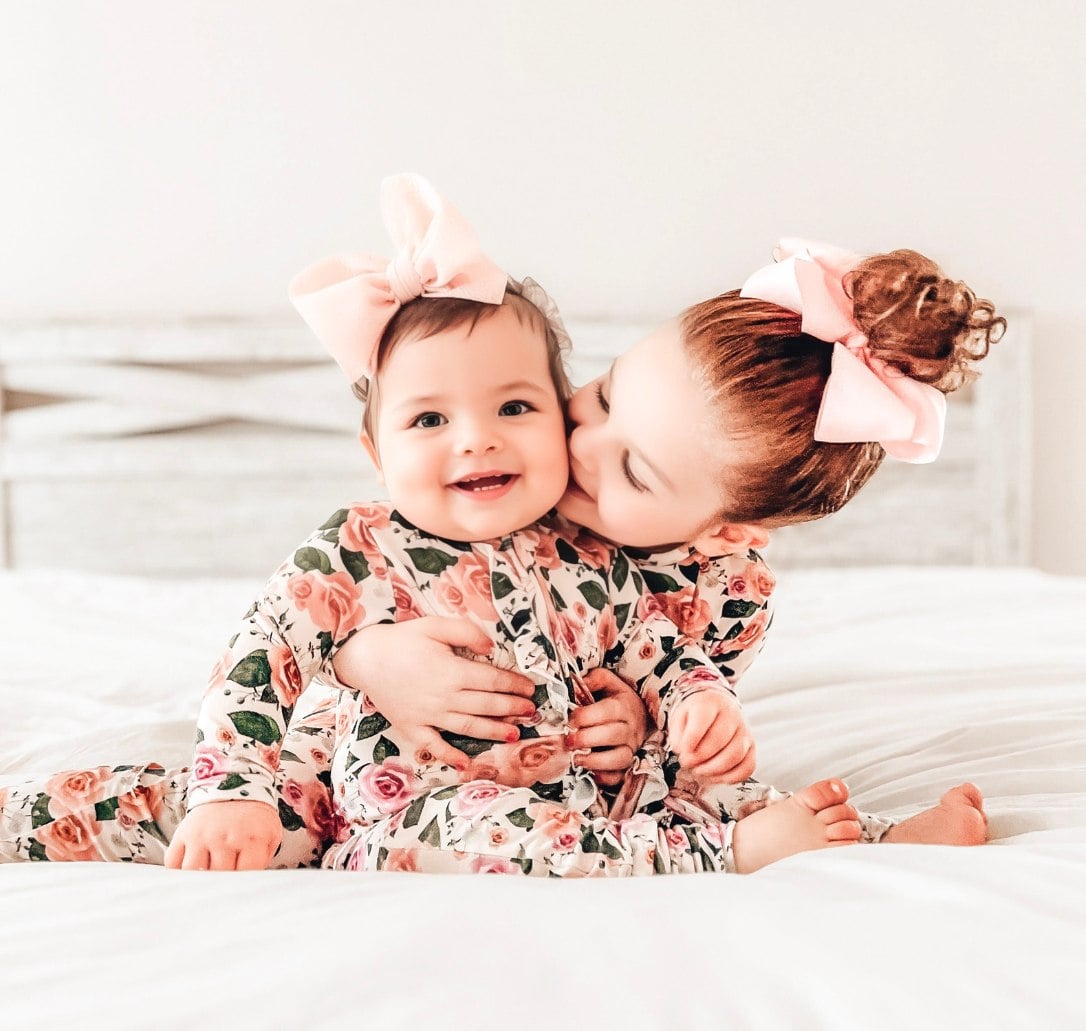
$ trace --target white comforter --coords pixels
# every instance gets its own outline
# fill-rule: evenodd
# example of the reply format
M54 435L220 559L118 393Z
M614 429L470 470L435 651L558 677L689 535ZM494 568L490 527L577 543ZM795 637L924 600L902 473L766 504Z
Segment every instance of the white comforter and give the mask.
M979 849L871 845L796 856L750 877L680 877L618 882L565 882L292 871L254 874L182 874L137 866L0 866L0 1027L7 1028L453 1028L918 1028L1086 1028L1082 981L1086 939L1086 580L1046 576L1030 570L887 569L782 575L775 627L742 692L760 744L760 778L788 788L831 774L843 776L863 808L906 815L966 778L987 796L994 843ZM4 572L0 584L0 784L34 773L109 761L186 759L202 681L257 584L234 581L155 581Z

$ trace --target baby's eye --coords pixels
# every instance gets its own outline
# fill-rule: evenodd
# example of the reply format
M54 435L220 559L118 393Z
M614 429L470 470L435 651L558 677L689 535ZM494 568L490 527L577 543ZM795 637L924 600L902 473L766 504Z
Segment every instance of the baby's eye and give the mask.
M446 423L447 421L446 417L436 412L425 412L416 417L411 423L411 427L428 428L435 428Z
M520 401L511 401L504 404L499 410L499 414L503 416L515 416L525 414L533 410L531 405L526 402Z

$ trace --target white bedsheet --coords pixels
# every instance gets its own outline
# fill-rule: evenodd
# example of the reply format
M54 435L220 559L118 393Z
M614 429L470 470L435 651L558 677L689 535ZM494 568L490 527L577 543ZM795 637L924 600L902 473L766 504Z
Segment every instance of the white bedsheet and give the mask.
M1086 581L1020 569L886 569L792 573L780 577L777 623L741 691L759 741L759 777L785 788L840 774L862 808L907 815L963 779L976 782L987 796L994 843L977 849L895 846L857 847L796 856L750 877L680 877L618 882L567 882L388 875L360 877L317 871L194 875L127 866L30 864L0 868L0 1028L549 1028L562 1025L608 1028L1086 1028L1081 972L1086 952ZM184 761L190 748L193 718L207 670L258 585L236 581L171 582L3 572L0 581L0 781L84 764L132 760Z

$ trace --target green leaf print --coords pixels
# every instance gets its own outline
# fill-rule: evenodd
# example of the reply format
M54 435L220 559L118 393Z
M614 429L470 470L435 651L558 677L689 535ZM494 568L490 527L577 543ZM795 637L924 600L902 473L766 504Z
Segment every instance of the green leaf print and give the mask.
M317 635L322 659L327 658L331 651L334 643L330 631L320 631Z
M31 811L31 828L38 828L53 822L54 818L49 810L50 796L43 794L36 800Z
M679 653L674 651L666 651L663 657L654 668L653 673L658 677L662 677L667 670L679 657Z
M501 599L505 597L514 590L514 586L509 577L502 573L494 571L491 575L491 586L493 595L495 599Z
M232 791L249 783L250 782L236 773L231 773L219 784L217 790L222 791Z
M432 793L430 797L435 800L442 801L452 798L459 792L459 785L446 787Z
M168 846L170 843L166 836L162 830L153 819L139 822L139 826L150 836L164 845Z
M556 659L556 653L553 645L545 635L541 634L533 638L533 643L537 644L552 662Z
M274 720L264 714L245 711L229 712L229 718L240 734L266 745L276 744L282 737L278 726Z
M649 592L654 594L661 593L672 593L679 590L679 586L676 580L669 575L649 570L642 570L645 584Z
M43 845L36 840L32 839L29 842L28 854L31 861L49 861Z
M629 603L616 606L614 610L614 614L618 631L621 632L626 624L631 606Z
M338 510L324 523L317 529L322 530L337 529L343 525L349 514L349 510L345 508Z
M400 750L393 742L382 736L378 740L373 749L373 761L378 764L384 762L386 759L400 755Z
M119 806L119 800L115 797L95 803L95 819L99 821L106 821L116 819L116 812Z
M564 800L565 792L565 785L559 781L552 783L547 783L537 782L531 786L533 791L541 798L549 802L559 803Z
M592 830L587 830L582 837L581 848L584 853L598 853L602 852L600 841Z
M429 574L440 575L444 570L457 564L457 557L448 554L436 548L406 548L405 550L416 569Z
M356 584L369 577L371 572L368 562L362 553L349 551L341 549L341 558L346 569L351 575Z
M303 829L305 825L301 817L281 799L278 800L278 808L280 820L285 831L291 831Z
M624 857L622 852L613 844L605 838L600 845L600 851L607 857L614 860L622 860Z
M606 594L598 584L593 582L579 583L577 589L591 606L598 611L602 611L607 603L607 598Z
M474 757L491 749L494 742L464 736L445 731L440 731L440 736L453 747L463 752L470 757Z
M625 556L621 551L617 551L612 565L611 574L612 583L616 588L621 590L625 584L629 570L629 563Z
M294 554L293 559L295 566L303 572L314 571L327 575L331 575L333 571L328 556L317 548L307 546L300 549Z
M561 537L556 537L555 542L556 550L558 555L564 563L577 565L580 563L580 559L575 549L566 541Z
M421 844L428 845L435 848L440 847L441 841L440 830L437 819L435 816L419 835L419 840Z
M519 828L526 829L532 829L535 824L534 819L528 815L525 808L519 808L507 814L506 817L509 823Z
M259 649L254 651L238 662L228 675L227 679L242 686L253 688L271 684L271 672L266 650Z
M734 618L744 618L753 615L760 607L757 603L738 599L729 599L724 605L722 609L722 614L727 617Z
M356 740L360 741L381 733L391 725L389 721L379 713L374 713L365 717L359 721L356 736Z
M293 762L301 762L300 758L292 751L284 749L280 753L280 763L288 761Z
M410 805L406 808L402 822L402 827L409 828L417 826L423 812L427 799L427 795L421 795L410 803Z
M566 609L567 605L559 592L552 586L549 588L552 603L556 611L562 611Z

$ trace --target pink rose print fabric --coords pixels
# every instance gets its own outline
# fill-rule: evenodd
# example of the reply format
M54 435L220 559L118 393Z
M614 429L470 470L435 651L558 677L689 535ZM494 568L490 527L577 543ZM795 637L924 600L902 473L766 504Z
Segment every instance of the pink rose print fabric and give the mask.
M678 700L695 690L729 691L759 651L769 620L773 577L754 551L711 560L686 549L655 555L617 550L561 522L539 524L499 541L468 545L427 537L385 505L367 504L340 510L278 568L212 672L198 723L197 748L191 769L167 771L156 765L91 769L7 788L0 795L0 859L159 861L187 806L237 798L257 798L277 807L286 833L273 866L323 865L341 868L598 875L730 869L730 821L739 807L763 804L769 790L751 782L711 799L688 784L679 791L666 746L667 716ZM360 693L309 685L316 677L335 685L330 659L349 636L364 626L431 613L469 618L495 641L493 660L526 673L536 684L537 717L514 745L450 738L472 761L462 775L429 756L403 754L395 729ZM575 769L562 742L570 712L587 699L580 676L597 665L608 666L636 686L661 731L638 758L641 812L626 820L608 820L608 803L589 776Z

